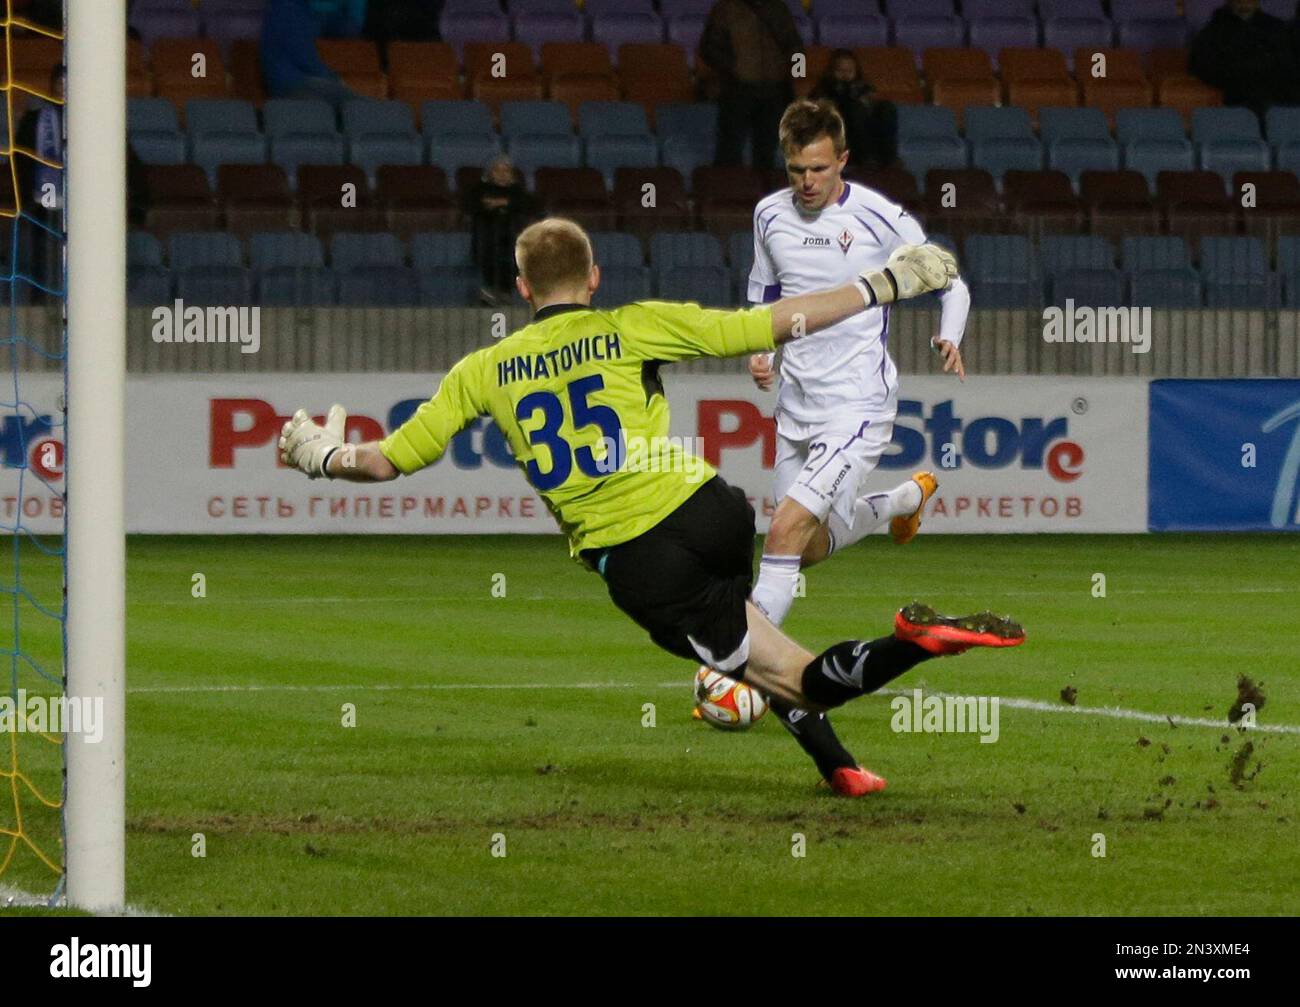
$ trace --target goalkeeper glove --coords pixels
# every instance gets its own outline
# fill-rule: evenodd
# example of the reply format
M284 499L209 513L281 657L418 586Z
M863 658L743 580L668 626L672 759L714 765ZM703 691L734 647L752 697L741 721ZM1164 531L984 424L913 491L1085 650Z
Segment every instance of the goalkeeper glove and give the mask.
M279 441L281 458L284 463L300 470L313 479L328 475L326 467L334 452L343 447L347 413L341 405L334 404L329 409L324 426L316 424L304 409L299 409L284 426Z
M922 245L902 245L893 252L882 270L864 271L859 274L858 282L868 307L883 305L932 291L946 289L957 274L957 264L954 255L937 245L927 243Z

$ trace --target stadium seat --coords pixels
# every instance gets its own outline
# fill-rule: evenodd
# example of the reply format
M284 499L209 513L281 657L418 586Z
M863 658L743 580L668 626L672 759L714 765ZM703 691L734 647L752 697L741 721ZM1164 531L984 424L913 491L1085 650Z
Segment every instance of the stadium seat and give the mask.
M1081 199L1088 216L1090 229L1095 234L1116 238L1134 234L1154 234L1160 230L1159 214L1151 199L1146 179L1136 171L1124 170L1120 171L1083 171L1078 179Z
M1044 20L1062 17L1093 18L1105 18L1106 16L1102 8L1102 0L1038 0L1038 7L1040 14Z
M1280 272L1290 275L1300 272L1300 236L1294 235L1280 237L1277 246L1277 264Z
M188 100L203 98L220 99L228 94L227 76L221 50L215 41L203 38L167 38L156 41L150 56L154 81L157 94L183 107ZM20 76L20 70L15 66L15 78Z
M966 238L964 271L972 284L974 301L984 307L997 308L1036 307L1042 300L1041 274L1029 240L1023 236L976 234Z
M693 171L691 183L700 224L710 232L709 237L716 243L723 236L737 229L752 225L754 207L764 193L763 178L754 170L743 167L722 167L702 166Z
M1157 99L1160 106L1177 110L1186 122L1193 111L1208 106L1220 105L1224 102L1222 92L1192 77L1170 77L1157 84Z
M1092 269L1084 268L1063 270L1048 276L1048 299L1051 304L1064 307L1067 301L1071 301L1077 306L1108 307L1120 307L1128 304L1125 295L1127 287L1125 275L1113 267Z
M1133 306L1157 308L1200 308L1203 302L1202 282L1194 269L1188 267L1181 269L1159 270L1140 270L1129 273L1129 300Z
M544 167L536 169L535 178L536 195L542 200L547 213L572 218L589 231L607 230L615 226L614 208L601 172L594 167L572 168L553 168Z
M535 170L540 167L578 167L582 165L581 148L578 138L571 136L546 135L534 136L523 135L512 138L508 143L508 152L518 168L524 173L527 183L531 188Z
M966 168L968 163L966 142L958 136L954 113L949 109L936 106L905 106L899 108L899 156L905 166L914 176L923 177L930 168Z
M964 128L966 109L972 107L990 107L998 104L1000 91L996 81L991 78L985 81L971 80L941 80L932 84L931 91L933 104L951 109L954 113L959 128Z
M231 96L260 106L265 98L261 68L260 51L258 41L250 39L236 39L231 43L228 64L231 81Z
M652 297L651 271L648 267L640 265L616 265L601 269L601 283L593 298L593 303L598 307L612 307Z
M292 186L297 188L300 168L305 165L342 165L345 159L345 145L342 136L312 135L287 135L271 139L269 161L286 172Z
M254 270L263 271L275 268L300 268L321 267L325 265L324 251L320 241L315 235L294 231L253 233L248 237L249 264Z
M544 44L555 42L582 42L585 34L585 21L575 8L564 11L539 11L518 14L514 19L514 36L516 40L527 44L532 48L535 55L539 55Z
M717 104L700 102L687 104L675 103L660 106L656 112L657 132L662 144L661 155L663 164L675 168L685 177L689 177L696 166L713 164L716 146L717 126Z
M1266 274L1269 270L1268 257L1263 243L1258 238L1242 236L1207 236L1201 240L1200 254L1201 271L1204 278L1211 281Z
M503 103L500 110L501 132L508 145L513 138L520 136L551 136L571 138L573 130L572 117L563 103L556 101L513 101Z
M1157 176L1157 201L1161 207L1170 235L1181 235L1191 243L1208 234L1233 234L1237 227L1236 203L1225 195L1223 179L1215 173L1202 171L1160 171Z
M1146 236L1128 236L1121 240L1121 263L1125 269L1132 271L1185 269L1191 267L1191 252L1188 244L1182 237L1161 235Z
M1238 171L1268 171L1270 166L1269 150L1262 138L1257 117L1248 109L1212 107L1192 110L1192 137L1198 148L1200 167L1205 170L1217 172L1229 180Z
M157 236L179 231L193 231L214 230L219 226L219 209L207 176L201 168L192 164L151 165L145 170L146 186L149 196L145 222L148 229Z
M272 138L294 135L319 135L332 137L339 134L333 107L328 102L305 99L281 99L269 99L263 107L262 112L267 135Z
M1180 17L1170 17L1122 21L1117 26L1116 40L1119 46L1135 49L1146 52L1159 48L1175 47L1184 44L1186 39L1186 25Z
M417 107L428 101L460 99L464 94L457 72L457 57L452 47L445 42L424 42L390 41L386 52L389 71L389 89L392 98Z
M973 142L994 139L1034 139L1034 133L1026 109L1015 107L999 107L971 109L967 116L965 131L967 139Z
M421 293L419 280L415 271L407 267L398 266L363 265L340 274L338 303L343 306L376 307L405 307L416 306L421 303Z
M1237 172L1233 177L1231 190L1233 199L1239 206L1239 214L1245 233L1260 237L1271 247L1284 232L1300 233L1300 180L1293 171L1271 171L1257 172ZM1253 187L1253 206L1249 207L1242 205L1248 184Z
M617 231L593 231L589 234L592 243L595 260L602 268L602 272L608 267L640 267L644 265L644 253L641 243L635 236Z
M594 101L582 104L578 110L578 133L585 138L606 135L625 135L648 136L650 132L644 108L636 103L616 101Z
M1080 200L1075 195L1069 178L1061 171L1050 170L1033 172L1009 171L1003 176L1004 197L1007 209L1016 220L1019 229L1040 233L1060 231L1073 232L1080 230L1085 219Z
M458 214L456 206L449 193L446 173L441 167L426 165L388 165L380 165L376 173L376 202L385 219L386 226L402 237L408 237L416 232L454 226Z
M261 2L254 2L247 5L226 7L207 0L200 10L204 35L215 42L223 53L228 56L234 43L239 40L257 41L260 37L264 15Z
M1029 138L997 137L973 142L971 162L973 167L984 169L1000 180L1008 170L1037 171L1043 168L1043 151L1038 139Z
M672 232L666 231L654 235L650 241L650 264L657 273L668 268L723 267L724 261L721 243L715 236L696 232Z
M949 17L955 15L955 3L951 0L884 0L884 9L887 16L894 20L904 17L912 16L931 17Z
M162 7L136 3L130 14L129 25L138 32L145 47L151 47L160 39L199 36L201 25L199 15L194 10L176 6Z
M420 109L422 130L428 139L441 139L450 136L466 136L495 138L491 112L483 103L472 100L439 100L424 103Z
M996 59L1002 50L1010 48L1031 48L1039 45L1039 30L1037 21L1032 18L1015 16L1011 17L991 17L970 20L969 45L985 52L992 58Z
M1005 47L998 53L998 60L1002 79L1008 96L1010 85L1014 83L1045 82L1055 82L1068 85L1072 83L1063 53L1055 50L1026 47Z
M191 305L204 306L235 306L253 304L251 275L247 269L233 265L200 265L176 270L176 293L178 298Z
M847 13L819 14L816 18L817 36L825 42L848 48L863 46L883 46L888 45L889 25L885 18L869 11L860 13ZM819 3L817 10L821 10L825 5Z
M599 78L615 81L615 76L608 46L597 42L572 41L568 42L549 42L542 45L540 65L543 78L549 83L568 77L587 78Z
M620 168L615 170L613 193L619 228L643 238L655 231L670 227L687 228L690 224L690 208L683 174L671 166L656 167ZM647 196L653 192L653 205L646 206Z
M673 267L655 271L659 298L664 300L694 302L710 307L729 307L733 301L729 271L721 265L701 266Z
M916 179L909 170L897 164L885 168L870 170L851 170L845 175L850 181L859 182L884 195L890 200L903 206L910 211L919 211L921 207L921 195Z
M162 243L153 235L144 231L129 231L127 237L127 266L160 267L164 265Z
M592 40L607 45L614 53L624 44L657 44L665 41L665 31L663 21L654 11L604 13L591 17L588 10L590 21L590 36ZM811 37L811 33L807 33L802 37Z
M173 274L168 270L159 266L129 266L127 272L127 305L134 307L139 306L150 307L162 304L170 305L173 300Z
M1191 143L1185 140L1139 140L1128 142L1124 148L1123 161L1126 169L1141 173L1149 185L1153 186L1160 172L1194 170L1195 160Z
M1106 270L1114 268L1116 263L1115 248L1107 238L1093 235L1046 235L1039 242L1040 257L1046 272L1050 275L1075 270Z
M915 62L920 66L920 55L923 50L934 47L960 47L964 42L964 25L956 16L937 16L909 15L894 19L894 45L915 51Z
M127 119L129 141L138 156L147 164L179 164L185 161L186 147L184 138L180 131L175 107L169 100L158 98L128 98Z
M683 47L692 66L696 66L699 42L702 36L706 15L686 13L669 17L666 24L666 42Z
M615 171L622 167L653 167L659 165L659 151L654 138L647 133L640 136L631 135L621 136L595 136L586 141L586 164L603 174L607 185L613 185Z
M283 169L273 164L240 165L236 164L222 164L217 169L217 190L227 228L236 234L245 235L258 231L287 229L295 226L296 222L292 195L287 177Z
M355 94L361 97L380 99L388 99L388 81L382 68L376 44L368 39L331 39L319 38L316 43L319 56Z
M353 101L343 107L343 131L348 140L350 161L360 166L372 180L379 164L419 165L424 158L424 144L415 130L411 107L401 101Z
M918 64L915 56L911 50L901 47L883 47L869 46L855 49L865 80L872 84L880 97L902 104L916 104L924 101L924 94L917 72Z
M267 154L266 139L258 127L256 111L250 103L235 99L194 99L187 103L185 114L191 160L203 166L211 178L215 178L216 167L223 163L257 164L265 162Z
M384 232L344 233L333 234L330 244L330 265L341 273L360 266L402 266L405 262L405 249L400 239L394 234Z
M754 258L754 238L751 230L737 230L728 236L726 244L727 257L732 269L747 275L752 269Z
M412 236L410 246L412 263L418 272L432 272L443 268L469 266L474 262L472 253L473 241L469 231L419 232Z
M336 231L373 231L383 226L382 216L374 207L367 178L361 168L355 165L306 164L299 166L297 189L301 213L306 227L326 241ZM356 206L343 206L345 192L355 196Z
M467 85L485 79L532 79L539 76L531 47L521 42L468 42L463 49L464 75Z
M620 47L618 54L619 73L626 99L639 104L654 118L658 107L666 104L692 101L694 89L684 50L676 44L653 44L629 43Z
M420 303L425 306L463 306L475 303L481 284L481 278L477 268L470 266L460 266L431 272L417 271Z
M237 237L222 231L175 232L168 239L168 257L171 268L178 271L201 266L243 266L243 251L241 243Z
M962 15L969 21L1001 17L1034 18L1034 0L962 0Z
M987 230L988 222L998 220L1001 215L1001 202L990 172L980 169L954 169L932 168L925 174L925 195L922 207L927 227L939 227L960 239L972 231Z
M336 304L338 297L338 278L332 269L316 266L278 266L257 272L257 303L269 307L306 307L329 306Z
M1043 25L1043 43L1045 47L1058 50L1066 55L1067 67L1075 72L1081 82L1090 69L1087 61L1079 64L1077 54L1080 49L1093 49L1109 47L1113 40L1113 29L1111 23L1104 19L1081 17L1057 18L1048 19Z

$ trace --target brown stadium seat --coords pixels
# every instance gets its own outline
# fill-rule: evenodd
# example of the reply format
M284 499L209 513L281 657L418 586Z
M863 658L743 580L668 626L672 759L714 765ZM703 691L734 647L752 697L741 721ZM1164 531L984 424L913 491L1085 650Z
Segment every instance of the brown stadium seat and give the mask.
M796 97L807 97L816 86L829 66L831 53L834 51L832 47L824 45L809 45L804 48L806 59L804 76L793 78L793 84Z
M1154 106L1154 95L1151 85L1144 80L1121 80L1095 79L1081 74L1080 85L1085 106L1097 108L1105 114L1111 129L1115 129L1115 113L1122 108L1144 108Z
M655 106L665 103L693 101L694 92L684 49L676 44L629 43L618 47L619 72L626 100L643 104L653 129Z
M317 39L317 49L322 61L339 75L343 82L360 96L381 99L388 99L388 82L381 65L378 50L374 42L361 39Z
M1011 221L1002 213L1002 206L991 174L983 169L928 169L925 178L925 191L922 206L927 228L948 234L960 242L969 234L979 232L985 233L1009 230ZM955 205L944 206L945 184L955 187L947 191L955 198Z
M541 45L541 73L548 82L563 77L606 77L614 80L614 72L607 46L596 42L546 42Z
M614 207L599 170L592 168L567 168L541 167L535 171L535 193L543 202L547 213L573 218L587 230L614 230L616 218Z
M1080 193L1092 233L1117 240L1127 235L1156 234L1160 232L1160 217L1148 191L1147 183L1142 174L1131 170L1114 171L1088 170L1080 174Z
M984 81L976 80L941 80L931 84L931 91L933 104L946 107L952 110L959 130L964 128L964 113L967 107L984 106L994 106L1000 103L1000 90L996 80L990 78Z
M486 77L474 81L470 88L470 96L488 106L495 118L499 111L501 103L506 101L537 100L543 98L543 86L539 77L510 79L501 79Z
M1007 170L1003 177L1004 197L1008 211L1017 218L1018 228L1036 235L1048 233L1082 233L1085 217L1080 199L1075 195L1068 176L1058 170L1038 171Z
M127 50L127 93L129 97L148 97L153 95L153 79L149 66L145 47L139 39L129 39Z
M926 49L923 54L923 71L931 85L938 81L985 81L994 79L992 63L987 53L983 49L935 47Z
M1261 238L1271 250L1275 247L1277 238L1283 235L1300 234L1300 180L1295 173L1288 171L1245 171L1234 174L1231 198L1238 207L1244 232ZM1255 206L1250 208L1241 206L1244 188L1248 184L1254 186Z
M1188 64L1188 49L1181 48L1156 48L1151 51L1148 58L1149 73L1148 78L1157 86L1166 79L1174 77L1185 77L1190 75Z
M464 165L456 168L454 175L456 193L458 197L462 197L471 190L482 180L484 169L482 165Z
M286 174L277 164L232 164L218 166L218 194L228 230L243 236L260 231L277 231L297 228L298 217Z
M534 63L531 46L521 42L471 42L464 45L464 65L466 81L471 83L482 78L505 79L530 78L538 76L538 70ZM392 59L390 50L390 71L392 68ZM454 56L451 64L454 69Z
M924 103L924 93L916 69L914 53L909 49L897 47L858 47L855 51L862 69L864 78L874 86L879 97L902 104L915 104Z
M364 171L357 165L303 165L298 168L298 193L300 209L304 226L326 241L337 231L380 230L384 225L383 216L372 200ZM343 187L346 183L355 186L356 207L343 207Z
M1007 86L1008 104L1024 107L1029 114L1032 125L1037 129L1039 109L1046 107L1058 107L1077 106L1079 102L1079 90L1073 80L1024 80L1013 82Z
M900 204L913 213L919 213L922 208L921 194L914 175L899 164L885 168L871 170L851 169L846 173L850 182L858 182L882 194L892 201Z
M694 169L692 176L692 189L699 223L706 230L723 240L733 231L751 228L754 206L765 193L765 178L755 169L742 166L701 166Z
M621 96L616 83L612 78L567 76L552 80L549 87L548 98L566 104L575 124L577 123L578 109L586 101L618 101Z
M196 38L160 39L153 46L151 60L157 96L169 98L181 108L188 100L200 98L226 98L229 93L226 71L220 48L212 39ZM205 72L203 76L195 77L195 70L199 68L194 59L198 54L204 58L201 67Z
M261 69L259 47L256 39L237 39L231 43L229 67L232 83L232 97L251 102L260 107L265 98Z
M1182 114L1185 126L1190 126L1191 114L1195 109L1212 106L1221 106L1223 102L1222 92L1193 77L1168 77L1161 81L1157 88L1157 98L1159 106L1173 108Z
M1162 171L1157 174L1157 202L1162 210L1169 234L1182 236L1194 247L1204 235L1234 234L1237 230L1237 204L1226 195L1223 180L1217 173L1205 171Z
M685 184L679 170L669 167L620 167L615 170L613 199L618 218L618 228L633 233L643 238L660 229L686 229L690 218L690 208ZM655 206L650 207L643 206L646 184L654 185Z
M1019 81L1035 81L1050 80L1067 82L1071 80L1063 53L1053 49L1009 47L999 51L999 64L1004 85Z
M219 208L204 171L196 164L146 166L145 176L149 202L146 218L146 228L161 238L175 231L212 230L220 227Z
M410 104L416 112L425 100L457 100L464 97L464 90L459 82L455 51L449 44L438 42L409 42L395 41L388 45L389 87L392 98Z
M376 186L376 202L384 217L385 226L406 239L421 231L440 231L453 229L457 226L458 210L448 190L446 174L441 167L426 165L382 165L377 169Z

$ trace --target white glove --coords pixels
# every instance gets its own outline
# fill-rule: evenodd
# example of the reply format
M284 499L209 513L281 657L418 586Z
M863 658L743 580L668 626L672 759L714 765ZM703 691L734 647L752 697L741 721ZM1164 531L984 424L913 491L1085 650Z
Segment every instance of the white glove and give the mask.
M329 409L324 427L316 424L304 409L299 409L284 426L279 441L281 457L285 464L295 467L314 479L327 475L326 466L333 453L343 447L347 413L340 404L334 404Z
M932 291L946 289L957 275L957 263L953 254L935 244L928 243L921 245L902 245L891 254L883 270L863 272L859 274L859 284L868 307L886 304L920 295Z

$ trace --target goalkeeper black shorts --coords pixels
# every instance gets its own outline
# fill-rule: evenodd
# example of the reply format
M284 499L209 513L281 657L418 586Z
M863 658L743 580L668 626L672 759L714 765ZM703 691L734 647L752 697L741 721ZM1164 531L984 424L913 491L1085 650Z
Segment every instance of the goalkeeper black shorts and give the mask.
M612 602L649 633L654 643L677 656L707 664L733 677L741 678L748 655L748 632L745 606L753 585L753 557L755 542L755 512L743 492L715 476L656 526L632 540L613 547L583 551L583 560L604 576Z

